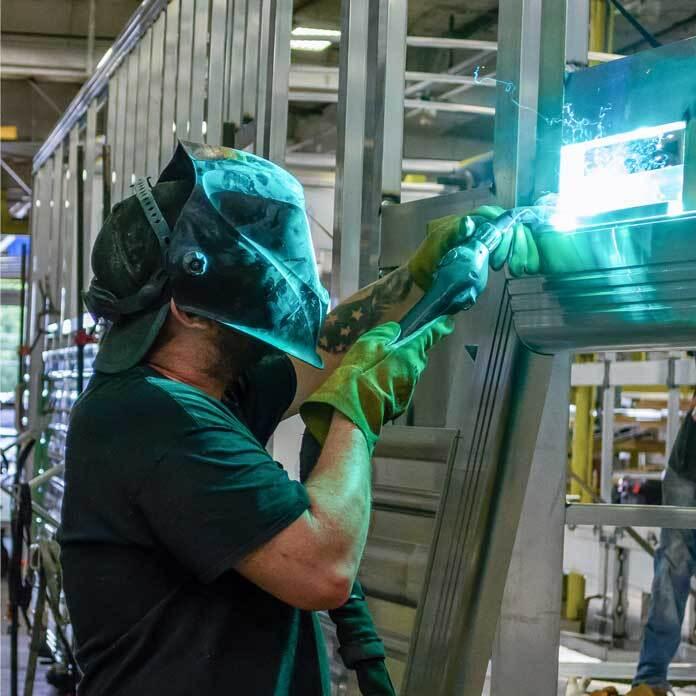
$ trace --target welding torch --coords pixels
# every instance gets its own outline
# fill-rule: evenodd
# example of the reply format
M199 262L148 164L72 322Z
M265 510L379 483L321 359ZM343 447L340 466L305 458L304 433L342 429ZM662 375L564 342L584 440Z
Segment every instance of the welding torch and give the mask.
M400 321L401 332L396 344L406 339L419 329L443 316L454 314L472 307L487 284L488 276L489 257L507 237L511 235L516 224L546 224L555 209L556 195L548 194L538 200L534 205L515 208L506 211L492 221L475 215L470 216L475 226L475 232L461 245L453 248L443 256L435 272L431 287Z

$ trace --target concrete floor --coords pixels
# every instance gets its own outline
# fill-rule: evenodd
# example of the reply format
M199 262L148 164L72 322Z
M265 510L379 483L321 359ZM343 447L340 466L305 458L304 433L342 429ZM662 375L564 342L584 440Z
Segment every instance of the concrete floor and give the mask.
M3 613L2 620L0 622L0 629L2 633L0 640L0 695L11 696L10 685L11 672L10 667L10 637L7 631L8 626ZM28 659L29 643L29 637L25 628L19 634L19 650L18 654L19 670L18 695L24 693L25 668ZM46 683L45 675L49 665L43 664L39 661L37 668L33 696L57 696L59 692Z

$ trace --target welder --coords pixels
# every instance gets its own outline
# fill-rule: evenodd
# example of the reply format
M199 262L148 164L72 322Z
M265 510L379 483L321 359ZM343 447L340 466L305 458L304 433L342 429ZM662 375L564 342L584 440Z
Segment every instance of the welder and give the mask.
M401 341L398 322L431 286L439 261L454 247L477 235L474 218L450 216L430 225L426 239L408 263L350 297L326 316L327 296L318 279L300 184L283 169L251 153L181 142L153 188L144 179L135 182L136 193L115 206L96 239L92 255L94 277L84 300L92 314L109 325L96 357L94 375L72 411L66 447L66 483L59 537L66 595L76 639L82 694L299 694L329 694L327 661L315 611L342 607L355 599L351 593L366 538L370 508L370 457L383 425L404 412L427 361L427 351L453 329L450 319L430 320ZM320 448L315 467L303 483L293 481L264 448L280 420L299 412ZM529 265L530 246L519 242L526 232L516 225L491 256L491 263L523 272ZM351 647L351 665L383 664L384 648L371 630L359 632ZM502 210L483 210L483 218L495 218Z

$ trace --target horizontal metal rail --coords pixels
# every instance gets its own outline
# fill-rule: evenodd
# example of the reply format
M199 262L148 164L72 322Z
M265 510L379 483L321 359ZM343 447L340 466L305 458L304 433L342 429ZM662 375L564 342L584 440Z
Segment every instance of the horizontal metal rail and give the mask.
M634 678L637 666L636 662L559 662L559 677L590 677L603 680L630 680ZM669 666L668 678L671 682L690 681L696 679L696 664L688 663L674 663Z
M487 51L494 52L498 50L498 45L496 41L451 38L447 37L407 36L407 46L422 48ZM604 52L588 51L588 60L603 62L610 62L624 57L623 55ZM328 36L321 34L313 34L307 33L298 38L305 40L316 40L329 41L335 44L340 43L340 36Z
M415 108L426 109L436 111L446 111L488 116L495 116L495 108L491 107L451 102L443 102L418 99L404 99L404 108ZM289 92L289 101L302 102L325 103L338 103L338 94L334 92L308 91L293 90Z
M607 525L623 527L654 527L680 529L696 529L696 507L686 507L655 505L599 504L573 503L566 507L566 525Z
M608 361L608 372L606 371L607 363L603 361L598 361L583 363L576 363L572 365L571 380L571 386L604 386L607 379L609 386L633 386L637 385L650 386L667 385L668 381L673 386L691 386L696 385L696 362L691 358L667 358L641 361ZM673 374L670 374L670 363L673 363Z

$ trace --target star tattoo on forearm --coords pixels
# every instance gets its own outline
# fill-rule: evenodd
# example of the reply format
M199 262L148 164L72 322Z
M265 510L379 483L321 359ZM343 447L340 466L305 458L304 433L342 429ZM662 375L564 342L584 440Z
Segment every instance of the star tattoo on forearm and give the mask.
M338 306L327 316L319 340L319 347L330 353L337 354L343 353L364 333L379 323L390 308L404 300L413 287L413 280L407 268L398 268L387 275L378 282L361 291Z

